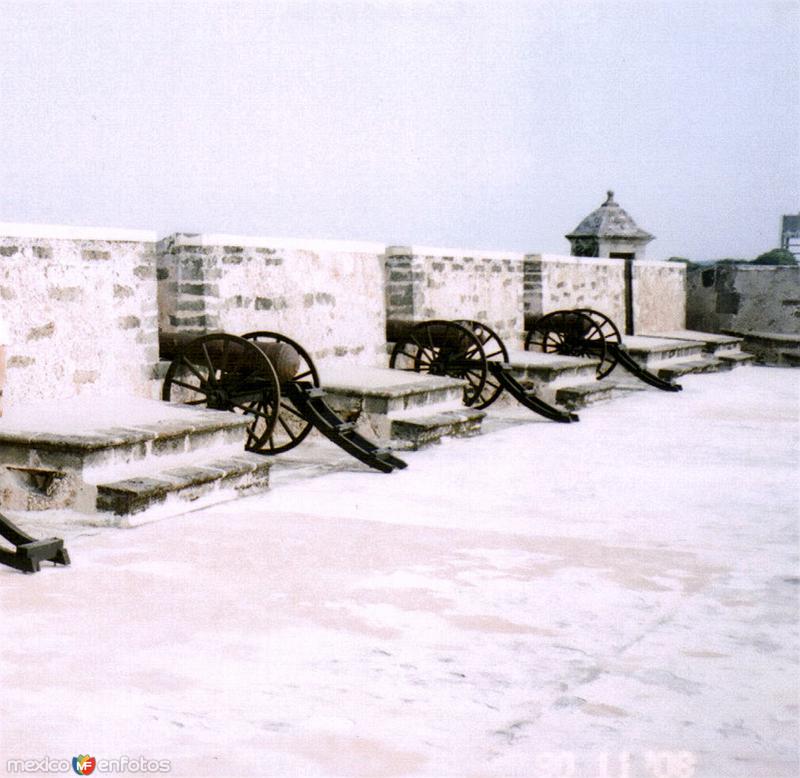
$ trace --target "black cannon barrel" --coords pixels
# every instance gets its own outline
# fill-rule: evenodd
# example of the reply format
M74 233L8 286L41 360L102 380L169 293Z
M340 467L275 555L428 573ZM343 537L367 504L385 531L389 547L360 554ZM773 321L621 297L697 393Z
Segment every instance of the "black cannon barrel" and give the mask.
M281 342L263 342L250 340L246 341L262 352L272 364L276 372L279 382L282 384L293 379L300 367L300 357L295 349L291 345ZM200 336L189 333L159 333L159 350L161 359L174 360L177 354ZM205 342L210 357L216 361L222 358L223 341L210 340Z
M418 332L417 336L421 341L420 345L440 348L461 349L465 350L473 346L474 342L470 332L456 323L442 320L430 321L405 321L392 319L387 321L387 342L393 342L410 341L413 327L423 324L429 324L422 332Z

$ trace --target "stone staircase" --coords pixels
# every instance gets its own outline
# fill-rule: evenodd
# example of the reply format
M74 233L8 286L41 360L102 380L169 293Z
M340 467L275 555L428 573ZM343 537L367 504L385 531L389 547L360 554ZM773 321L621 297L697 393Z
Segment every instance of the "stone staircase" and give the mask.
M462 403L463 381L390 369L345 365L335 361L319 363L318 368L328 404L346 420L356 421L360 432L368 437L389 442L391 448L398 450L414 450L439 441L444 437L468 437L479 433L485 412L464 407Z
M13 511L69 510L83 516L79 523L127 526L263 490L268 488L270 459L243 451L247 420L234 414L131 398L120 398L105 403L78 399L25 407L24 414L12 412L4 417L0 435L0 507Z
M636 361L665 380L673 380L686 374L717 372L731 369L754 362L753 355L741 351L742 339L726 335L686 330L678 330L637 336L626 336L623 340L624 345Z
M785 333L750 331L748 332L728 332L724 333L740 340L743 351L752 356L757 364L791 367L800 367L800 333Z
M509 360L514 376L527 387L531 388L545 401L570 411L578 410L594 404L618 397L636 388L621 383L610 377L597 381L596 370L599 360L590 358L583 358L524 351L514 351L509 353Z

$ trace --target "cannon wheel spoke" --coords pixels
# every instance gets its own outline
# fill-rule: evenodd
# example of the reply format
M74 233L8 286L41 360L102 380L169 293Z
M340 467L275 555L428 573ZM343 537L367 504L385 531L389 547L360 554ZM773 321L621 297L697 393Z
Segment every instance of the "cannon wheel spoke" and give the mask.
M604 347L602 359L597 369L597 378L601 379L611 373L618 363L619 348L622 344L622 337L620 331L611 318L598 311L586 308L578 310L587 316L594 322L596 329L595 339L603 341Z
M586 357L600 360L597 369L597 378L603 378L616 365L616 358L608 345L607 333L612 330L604 330L604 325L591 314L597 313L586 309L554 311L539 319L528 333L525 344L526 350L536 350L546 353L557 353L565 356Z
M500 337L494 330L484 323L474 320L459 320L459 324L469 329L477 338L485 356L485 361L498 361L506 363L509 361L509 355L505 345ZM503 391L503 387L488 374L474 406L479 409L485 409L497 400Z
M478 401L485 386L488 372L485 355L480 341L470 329L456 322L441 320L431 320L415 324L405 337L396 342L392 351L389 364L391 368L459 379L466 382L463 397L464 404L473 405Z
M283 393L274 410L277 421L270 435L263 441L258 453L273 455L289 450L300 444L312 430L312 424L297 409ZM288 381L295 382L306 382L315 387L320 387L319 375L310 354L294 340L280 333L269 331L253 331L242 336L245 340L260 343L282 343L291 346L296 352L299 358L299 365L295 374Z
M260 350L244 339L225 333L213 333L195 338L183 347L169 365L162 389L162 399L186 404L239 413L250 418L245 449L257 448L267 439L276 423L277 414L274 409L280 399L280 389L274 367Z

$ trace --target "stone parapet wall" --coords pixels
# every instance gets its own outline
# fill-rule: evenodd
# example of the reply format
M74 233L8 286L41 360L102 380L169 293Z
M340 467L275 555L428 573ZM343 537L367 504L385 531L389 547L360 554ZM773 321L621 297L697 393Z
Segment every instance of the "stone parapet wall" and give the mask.
M633 264L634 327L637 334L657 333L681 330L686 327L686 265L680 262L636 260Z
M176 234L158 243L158 290L161 331L199 333L223 330L237 335L256 330L278 331L300 343L317 360L341 356L353 364L376 366L386 365L383 244L329 241L308 241L222 235L196 235Z
M620 326L624 328L625 316L624 279L625 261L621 259L593 258L581 258L572 256L545 254L531 254L525 256L525 298L524 305L526 322L530 323L537 318L555 310L579 308L593 308L607 315Z
M386 314L388 320L402 322L432 319L475 319L493 328L511 348L520 348L523 326L523 255L515 252L490 252L478 250L448 249L417 246L393 246L386 249Z
M714 332L724 331L795 334L800 334L800 266L755 266L743 263L718 265L705 268L694 268L688 273L687 290L688 303L687 318L689 327Z
M7 361L6 408L40 400L59 400L77 395L104 397L119 393L156 398L159 384L154 379L158 356L157 306L155 296L155 234L140 231L2 224L0 228L0 311L10 330L10 343L6 350Z
M542 315L561 309L592 308L608 316L623 330L625 325L625 270L626 260L614 258L591 258L546 254L528 254L524 261L525 287L524 308L527 327ZM634 327L636 332L650 332L682 329L685 325L685 265L677 263L637 260L633 264Z

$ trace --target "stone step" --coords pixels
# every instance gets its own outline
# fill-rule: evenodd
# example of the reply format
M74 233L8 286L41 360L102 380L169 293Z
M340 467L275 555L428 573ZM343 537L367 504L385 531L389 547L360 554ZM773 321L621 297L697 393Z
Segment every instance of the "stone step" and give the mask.
M742 338L736 337L730 335L690 330L675 330L651 333L643 333L648 337L653 337L662 339L679 340L702 343L704 353L718 356L727 353L739 353L741 350Z
M318 365L321 383L331 404L335 403L344 407L358 407L361 412L386 415L392 413L435 406L439 408L449 407L456 408L461 407L464 382L455 379L390 369L326 363Z
M220 462L243 455L247 419L235 414L127 397L101 401L77 398L53 404L36 404L12 410L4 417L0 438L0 506L20 510L70 509L88 513L95 513L98 485L134 479L159 478L163 472L196 467L199 460Z
M691 360L703 358L704 346L703 342L648 336L624 336L623 345L634 359L642 365L652 370L660 363L678 360Z
M346 365L334 362L323 362L318 367L327 402L345 421L357 421L359 432L369 438L386 442L393 448L400 450L412 450L437 441L446 436L458 437L478 434L484 414L463 407L463 381L450 378L391 369Z
M800 353L792 351L779 352L779 358L777 364L794 367L800 366ZM751 355L754 360L756 355Z
M661 379L671 381L681 376L690 374L711 373L733 369L734 365L730 359L726 360L710 357L702 359L681 359L657 364L654 371Z
M724 371L753 361L752 357L739 349L743 339L728 335L686 330L680 330L639 337L660 341L660 345L644 356L641 348L635 349L628 346L628 349L639 362L665 380L672 380L683 375ZM691 353L687 351L663 347L665 341L673 342L678 341L700 347L700 351ZM631 338L626 338L624 342L628 345Z
M409 416L391 419L390 434L393 448L397 450L416 450L441 441L442 437L469 437L480 434L485 412L464 407L460 410L447 410L436 413L432 412L425 415Z
M625 384L605 378L601 380L558 388L555 393L555 400L556 404L570 411L579 410L595 404L623 396L633 391L643 391L644 386Z
M234 414L129 397L125 402L102 405L95 402L77 399L44 406L32 405L23 409L13 409L4 417L0 437L0 464L27 467L75 471L94 481L107 477L106 473L134 465L140 470L144 461L152 462L154 467L163 468L189 460L196 451L211 449L233 453L242 451L248 419Z
M754 364L756 360L755 355L742 351L722 351L715 354L716 357L722 361L729 363L731 368L749 364Z
M797 366L800 362L800 333L756 332L731 332L725 333L742 339L742 350L755 356L755 363L762 364L784 366Z
M194 465L167 469L155 475L128 478L96 485L96 510L114 515L113 524L131 525L142 522L139 514L146 513L149 520L170 513L184 513L189 507L198 508L236 497L261 492L268 488L271 459L263 456L243 452L237 456L224 458L208 457L199 459Z
M594 379L596 370L599 360L595 359L564 356L548 353L521 351L511 351L508 362L511 366L514 377L522 383L534 388L563 386L578 383L587 383Z

